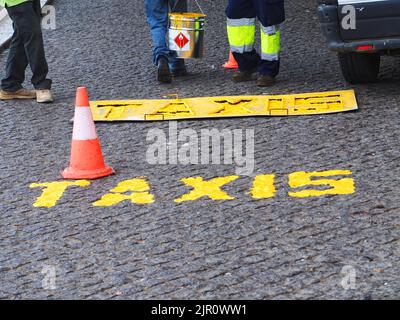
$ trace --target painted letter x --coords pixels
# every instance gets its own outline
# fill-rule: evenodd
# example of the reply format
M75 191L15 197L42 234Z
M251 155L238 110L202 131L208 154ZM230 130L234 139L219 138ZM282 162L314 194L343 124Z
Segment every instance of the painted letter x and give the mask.
M228 176L226 177L220 177L216 178L206 181L204 181L202 177L196 177L181 179L182 182L188 186L192 187L194 189L192 191L175 200L176 203L179 203L187 201L194 201L199 199L203 197L208 197L213 200L232 200L236 198L230 196L225 192L221 190L221 187L239 178L239 176Z

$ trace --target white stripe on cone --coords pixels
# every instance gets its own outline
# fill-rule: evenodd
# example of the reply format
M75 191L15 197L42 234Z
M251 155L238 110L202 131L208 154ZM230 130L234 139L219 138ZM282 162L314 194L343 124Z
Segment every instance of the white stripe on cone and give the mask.
M96 130L91 111L90 107L77 107L75 110L74 124L73 133L73 140L94 140L98 138Z

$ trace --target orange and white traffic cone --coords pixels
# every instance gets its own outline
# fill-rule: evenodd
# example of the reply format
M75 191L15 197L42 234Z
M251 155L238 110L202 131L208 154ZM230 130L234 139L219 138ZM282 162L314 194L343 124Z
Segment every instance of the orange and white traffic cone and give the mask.
M93 119L92 113L90 108L87 90L84 86L77 89L77 90L73 132L71 152L70 166L61 173L64 179L95 179L108 176L114 173L113 169L105 165L100 144Z
M229 59L223 66L224 68L229 69L238 69L238 64L233 55L231 51L229 55Z

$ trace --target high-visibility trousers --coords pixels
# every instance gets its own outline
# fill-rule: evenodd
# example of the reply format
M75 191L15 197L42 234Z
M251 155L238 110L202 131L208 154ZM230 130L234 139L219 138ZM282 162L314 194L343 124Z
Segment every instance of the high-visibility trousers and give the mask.
M274 77L279 73L280 59L280 25L285 19L284 0L230 0L226 11L227 17L227 25L228 37L232 53L237 61L241 71L247 71L257 68L260 74L267 74ZM254 47L256 24L257 18L261 25L261 55L257 53Z

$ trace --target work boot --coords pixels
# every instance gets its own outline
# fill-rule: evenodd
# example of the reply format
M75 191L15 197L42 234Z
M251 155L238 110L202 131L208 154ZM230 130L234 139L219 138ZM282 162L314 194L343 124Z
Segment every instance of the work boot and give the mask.
M53 102L53 95L51 91L47 89L43 90L36 90L36 98L38 103L49 103Z
M171 83L172 81L172 75L169 66L168 60L164 57L160 57L158 60L157 67L157 81L158 81L162 83Z
M276 82L275 78L269 75L260 75L257 79L257 86L262 87L268 87L273 86Z
M174 77L178 77L185 76L187 73L186 65L185 64L185 60L180 58L173 58L169 65L170 67L170 69Z
M183 68L176 69L172 69L172 73L174 77L180 77L185 76L187 75L187 71L186 66L181 67Z
M0 100L4 100L21 99L35 99L36 97L36 92L33 90L22 89L24 88L18 90L13 92L9 91L3 90L0 91Z
M254 69L246 71L240 71L236 72L232 78L232 81L236 83L244 82L253 80L252 79L252 75L257 71Z

